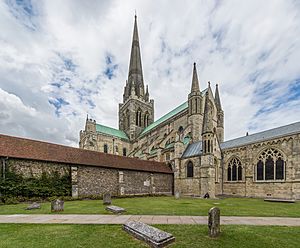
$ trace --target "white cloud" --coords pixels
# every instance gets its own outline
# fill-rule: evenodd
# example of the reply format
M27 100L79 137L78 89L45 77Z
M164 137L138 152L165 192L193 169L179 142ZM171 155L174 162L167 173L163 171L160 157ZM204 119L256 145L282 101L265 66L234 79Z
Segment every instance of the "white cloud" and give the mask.
M182 1L161 1L159 8L155 1L59 1L26 1L22 6L12 1L0 2L0 93L0 132L77 146L79 130L84 127L86 112L100 123L116 127L118 122L118 103L122 101L123 88L127 77L133 24L133 13L137 10L145 84L149 84L150 95L155 101L156 119L186 100L190 89L193 61L197 62L200 86L203 90L209 81L220 84L222 104L225 112L225 135L227 139L244 135L249 129L251 133L299 120L300 112L299 103L300 93L292 95L291 86L299 84L300 70L298 61L300 57L300 6L294 1L279 0L275 1L189 1L188 4ZM111 80L104 75L107 55L112 57L112 63L118 65ZM299 91L299 86L292 89Z

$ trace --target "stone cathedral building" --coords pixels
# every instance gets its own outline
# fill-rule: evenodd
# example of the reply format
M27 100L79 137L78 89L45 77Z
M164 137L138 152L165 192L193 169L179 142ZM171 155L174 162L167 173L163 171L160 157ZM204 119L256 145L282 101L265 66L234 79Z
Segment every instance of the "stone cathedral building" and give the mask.
M135 16L128 76L124 87L123 102L119 104L119 130L102 125L91 119L87 118L84 130L80 131L80 148L149 160L164 162L171 167L174 173L174 190L187 195L203 195L208 192L212 198L218 195L232 195L248 197L271 197L300 199L300 122L231 140L224 142L224 111L222 107L218 85L215 86L214 94L209 81L207 86L200 85L197 74L196 64L193 65L192 74L191 89L186 101L155 121L154 116L154 100L150 98L149 87L144 85L140 46L137 25L137 19Z

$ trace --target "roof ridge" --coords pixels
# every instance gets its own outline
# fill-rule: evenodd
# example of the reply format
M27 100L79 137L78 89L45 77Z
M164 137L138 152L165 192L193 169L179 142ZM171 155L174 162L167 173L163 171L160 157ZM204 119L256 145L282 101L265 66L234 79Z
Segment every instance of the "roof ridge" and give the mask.
M298 122L291 123L286 125L280 126L273 128L262 131L260 131L256 133L250 134L246 136L241 136L233 139L227 140L221 143L221 144L231 141L239 139L246 137L251 137L251 136L253 137L255 135L260 134L273 130L285 127L291 126L296 124L300 124L300 121L296 121Z

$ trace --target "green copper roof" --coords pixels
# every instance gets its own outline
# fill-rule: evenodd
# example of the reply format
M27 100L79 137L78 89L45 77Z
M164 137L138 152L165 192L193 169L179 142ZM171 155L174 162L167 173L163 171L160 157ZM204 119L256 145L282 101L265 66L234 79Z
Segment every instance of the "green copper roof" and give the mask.
M142 135L143 135L156 127L170 118L174 116L184 110L188 108L188 102L184 102L184 103L180 105L165 115L160 118L156 121L151 124L147 127L145 128L141 134Z
M126 139L124 140L129 140L125 132L120 130L105 126L100 124L96 124L96 131L101 133L117 137L117 138Z

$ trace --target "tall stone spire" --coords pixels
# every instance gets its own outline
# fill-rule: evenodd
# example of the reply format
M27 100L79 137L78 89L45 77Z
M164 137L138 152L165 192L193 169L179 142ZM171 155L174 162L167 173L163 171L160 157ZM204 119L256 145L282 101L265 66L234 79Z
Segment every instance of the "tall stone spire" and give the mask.
M192 82L191 92L198 92L200 91L198 78L197 73L196 67L196 63L194 63L193 71Z
M215 93L215 97L214 100L215 98L215 103L218 111L222 110L220 98L219 94L218 85L217 83L216 85Z
M143 98L144 94L144 86L143 77L142 66L140 49L138 32L137 23L137 16L135 15L134 25L132 42L130 60L129 69L128 80L130 88L130 89L129 93L133 91L131 89L133 80L135 83L135 90L136 94L138 97L142 96Z
M205 101L204 114L203 121L202 134L209 133L213 133L213 122L212 109L213 107L211 102L209 98L209 93L207 90L205 97Z

